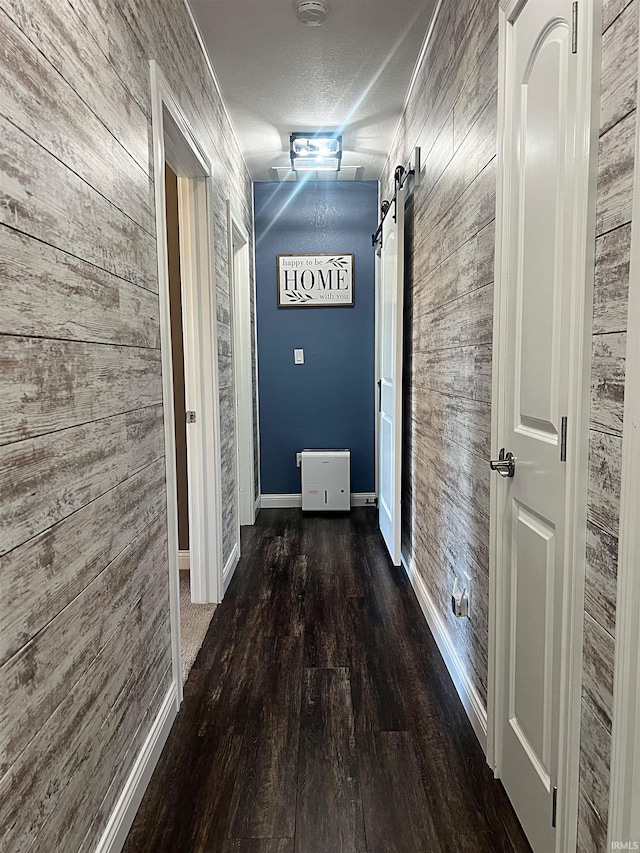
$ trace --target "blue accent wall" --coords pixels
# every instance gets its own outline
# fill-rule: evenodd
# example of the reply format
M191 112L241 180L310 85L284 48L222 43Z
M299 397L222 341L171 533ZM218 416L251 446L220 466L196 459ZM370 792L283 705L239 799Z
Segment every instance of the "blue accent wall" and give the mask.
M351 452L351 492L373 492L375 487L374 448L375 411L374 366L375 331L374 252L370 239L377 226L378 190L377 182L315 182L301 183L254 183L256 251L256 285L261 457L261 488L263 494L300 493L300 471L296 466L296 452L306 448L349 448ZM354 253L354 307L277 307L276 255L285 254ZM304 348L305 365L294 365L293 348Z

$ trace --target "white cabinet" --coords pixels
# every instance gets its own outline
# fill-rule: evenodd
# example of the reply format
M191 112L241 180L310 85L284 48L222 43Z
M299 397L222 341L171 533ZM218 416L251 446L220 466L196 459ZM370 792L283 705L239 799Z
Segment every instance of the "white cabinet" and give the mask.
M302 511L350 511L350 450L303 450L301 456L302 496Z

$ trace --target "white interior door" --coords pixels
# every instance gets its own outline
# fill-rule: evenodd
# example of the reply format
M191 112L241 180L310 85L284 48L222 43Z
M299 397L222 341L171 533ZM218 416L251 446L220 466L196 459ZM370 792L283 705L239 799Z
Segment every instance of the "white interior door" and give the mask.
M580 203L575 162L585 118L578 116L578 60L572 49L572 3L567 0L531 0L514 6L507 39L504 156L505 194L501 241L503 281L497 333L503 341L498 369L502 384L493 403L501 406L501 427L492 444L516 457L514 476L504 476L494 487L500 488L497 536L499 540L497 572L502 619L496 740L499 773L535 853L548 853L556 849L556 792L559 764L560 694L565 581L571 558L567 545L568 489L566 454L566 428L570 405L569 367L575 360L572 351L572 291L585 285L576 276L576 214Z
M398 188L395 202L383 221L380 266L380 293L377 323L379 347L379 404L377 438L378 443L377 458L379 485L378 501L380 529L394 565L400 566L401 560L401 505L402 379L403 323L404 257L404 207L405 191Z

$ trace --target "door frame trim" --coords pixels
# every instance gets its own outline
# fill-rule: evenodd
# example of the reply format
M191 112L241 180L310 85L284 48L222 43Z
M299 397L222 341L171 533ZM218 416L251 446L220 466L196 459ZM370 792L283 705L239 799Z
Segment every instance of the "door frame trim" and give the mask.
M622 454L615 653L609 812L607 849L611 849L614 841L640 841L640 682L640 578L637 569L640 558L640 533L637 522L640 503L640 436L637 431L640 420L640 229L632 227L630 258L626 364ZM640 223L640 127L636 124L632 214L632 222ZM640 91L637 98L637 107L640 108Z
M234 398L237 481L237 506L236 535L240 553L240 525L252 525L255 520L254 450L252 349L251 318L252 291L251 282L250 245L248 232L235 211L231 201L227 200L228 254L232 347L232 371L234 387ZM239 263L236 263L236 252L239 256Z
M197 355L203 368L196 380L202 398L197 423L191 427L198 430L199 444L207 464L197 486L197 499L190 503L190 518L195 513L196 528L202 531L204 540L200 560L196 559L194 543L190 549L192 588L192 600L219 602L222 590L221 481L217 355L217 334L215 316L215 286L211 247L213 234L210 197L211 165L155 59L150 61L153 157L155 184L155 208L160 320L166 479L169 594L173 681L179 705L183 697L180 633L176 460L168 270L168 256L166 230L165 162L169 163L179 178L180 235L182 272L208 304L201 305L200 328L193 328L194 316L186 315L185 336L196 336ZM217 524L205 523L210 518L218 520Z
M575 848L577 833L582 673L582 649L586 539L592 309L595 250L595 217L599 115L599 73L601 2L581 4L583 11L578 17L579 64L577 113L585 116L584 133L575 157L576 179L587 204L575 204L576 226L572 235L574 266L570 337L572 342L569 369L569 446L576 449L567 462L567 518L565 553L568 568L563 587L564 613L561 653L560 721L558 771L557 853ZM509 239L510 158L506 135L510 122L509 108L512 86L507 76L511 52L510 23L524 6L524 0L501 0L499 15L498 126L494 308L494 327L491 423L491 458L496 458L507 420L504 386L507 333L505 297L508 274L506 251ZM502 759L500 737L504 691L501 677L505 664L507 602L502 591L503 542L498 534L505 510L498 478L490 479L489 600L488 708L487 760L499 778Z

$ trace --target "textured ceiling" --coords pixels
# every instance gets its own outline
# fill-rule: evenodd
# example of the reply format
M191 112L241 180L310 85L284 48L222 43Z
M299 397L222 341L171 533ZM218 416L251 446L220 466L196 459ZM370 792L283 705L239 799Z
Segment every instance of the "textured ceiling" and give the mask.
M225 100L254 181L279 180L274 167L287 167L290 132L341 128L343 139L345 173L360 180L377 180L384 165L414 68L432 16L435 0L330 0L328 20L321 26L307 27L296 21L296 0L188 0L206 44Z

